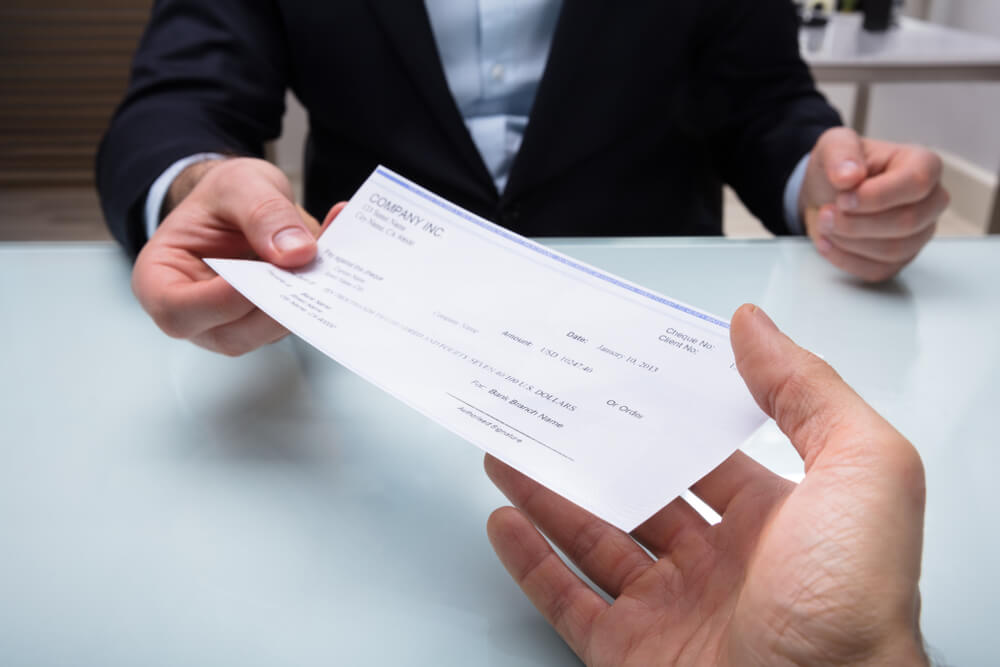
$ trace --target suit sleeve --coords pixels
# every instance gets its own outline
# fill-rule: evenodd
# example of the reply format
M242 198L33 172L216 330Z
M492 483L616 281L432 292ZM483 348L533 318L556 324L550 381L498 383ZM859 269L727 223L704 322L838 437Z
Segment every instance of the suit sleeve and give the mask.
M811 150L820 135L827 129L842 124L839 115L816 89L810 72L800 56L797 23L791 3L786 0L714 0L700 40L696 81L696 108L707 134L707 141L716 170L736 192L749 210L775 234L790 234L783 208L783 192L789 177L800 159Z
M106 221L115 238L131 253L136 255L146 240L142 212L145 196L152 182L175 160L201 151L261 156L264 142L279 136L287 82L288 54L280 16L272 0L156 0L149 23L135 55L128 89L101 143L96 161L96 180Z

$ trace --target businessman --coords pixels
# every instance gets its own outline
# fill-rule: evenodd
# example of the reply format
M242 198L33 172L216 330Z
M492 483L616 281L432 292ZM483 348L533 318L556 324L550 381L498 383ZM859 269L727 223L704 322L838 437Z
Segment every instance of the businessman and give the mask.
M721 233L721 185L728 182L757 217L776 234L807 233L828 261L865 280L885 280L907 265L932 235L936 218L947 204L937 156L922 148L861 138L845 128L819 93L799 56L794 12L787 0L705 0L690 3L527 0L512 2L461 0L344 0L319 4L296 0L158 0L137 53L129 90L103 141L97 164L98 183L109 227L127 250L137 255L132 284L139 300L164 331L226 354L240 354L282 337L286 331L246 302L200 261L205 256L257 256L287 268L302 265L314 256L316 223L351 194L377 164L383 164L475 212L528 236L603 235L704 235ZM260 159L263 142L279 135L285 91L291 88L309 112L310 133L306 148L304 214L293 205L291 188L284 174Z

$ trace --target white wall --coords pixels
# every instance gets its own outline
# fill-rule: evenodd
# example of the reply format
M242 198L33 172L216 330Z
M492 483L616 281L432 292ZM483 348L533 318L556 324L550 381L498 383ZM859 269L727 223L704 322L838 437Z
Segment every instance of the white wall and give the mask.
M993 36L1000 38L1000 3L995 0L933 0L930 4L928 16L931 21Z
M301 105L290 91L286 95L286 111L283 119L282 136L274 143L274 162L291 178L297 181L301 179L303 162L304 144L308 126L307 114Z
M958 156L994 174L1000 169L1000 81L995 83L915 84L884 84L872 87L868 135L891 140L922 143ZM927 17L934 22L965 30L986 34L1000 39L1000 0L929 0ZM853 100L842 91L830 90L832 101L842 104Z

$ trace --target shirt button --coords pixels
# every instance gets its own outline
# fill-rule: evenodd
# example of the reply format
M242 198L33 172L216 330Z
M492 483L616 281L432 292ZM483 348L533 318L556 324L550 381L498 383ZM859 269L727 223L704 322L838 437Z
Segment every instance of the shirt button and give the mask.
M499 82L503 80L505 76L506 72L504 65L498 63L493 65L490 71L490 77L495 81Z

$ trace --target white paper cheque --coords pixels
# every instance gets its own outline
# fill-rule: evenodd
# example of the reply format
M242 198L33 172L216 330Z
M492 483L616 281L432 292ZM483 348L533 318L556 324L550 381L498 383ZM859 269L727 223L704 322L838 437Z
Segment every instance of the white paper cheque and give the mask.
M286 271L260 261L209 259L209 265L262 310L321 351L415 409L561 495L625 531L631 531L724 460L765 421L734 367L727 321L648 290L527 239L464 210L381 166L371 175L320 239L317 260L302 270Z

